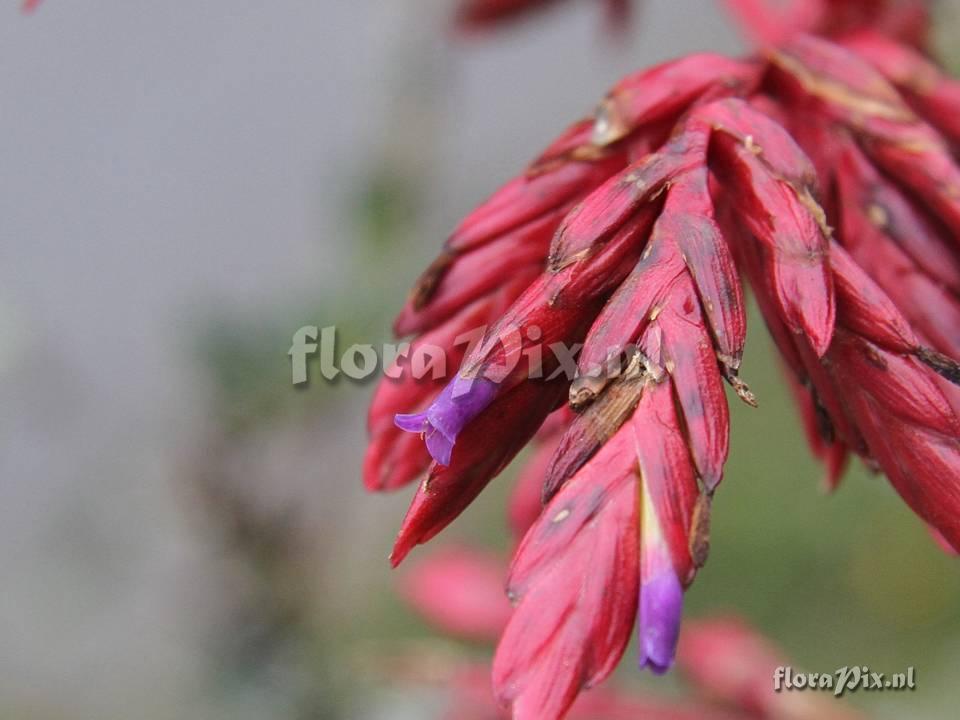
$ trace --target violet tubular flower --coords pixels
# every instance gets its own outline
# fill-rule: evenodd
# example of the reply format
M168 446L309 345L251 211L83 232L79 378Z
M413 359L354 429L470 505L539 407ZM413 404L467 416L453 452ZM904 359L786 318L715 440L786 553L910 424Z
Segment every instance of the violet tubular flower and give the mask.
M663 675L673 666L680 629L683 604L683 588L672 569L668 567L641 583L638 618L639 650L639 669L647 668L656 675Z
M493 401L497 394L498 384L483 377L468 378L457 375L424 412L412 414L396 414L395 425L404 431L423 434L429 453L435 461L444 466L450 465L453 448L457 437L461 430Z
M664 504L663 487L657 487L658 482L673 479L660 472L659 463L654 460L641 475L640 501L641 507L640 530L640 586L637 619L637 629L639 644L639 669L648 669L656 675L665 674L673 665L679 637L683 606L684 587L679 578L671 554L670 539L664 534L661 517L668 518L670 513ZM650 417L669 419L656 411L657 402L646 405L651 408ZM696 485L694 481L684 483L692 495Z

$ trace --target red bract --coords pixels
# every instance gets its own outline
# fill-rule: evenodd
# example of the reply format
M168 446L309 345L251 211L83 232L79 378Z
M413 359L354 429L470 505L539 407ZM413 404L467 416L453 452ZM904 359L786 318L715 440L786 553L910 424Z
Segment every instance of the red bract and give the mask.
M957 86L907 43L918 41L927 22L918 2L825 1L792 6L789 23L774 17L765 3L736 2L769 43L759 57L741 61L700 54L628 76L607 93L592 122L576 123L525 171L464 220L419 284L397 325L400 332L450 333L465 316L502 300L505 306L446 386L405 384L381 393L371 430L401 469L380 487L395 486L424 462L386 422L386 409L420 412L398 418L403 429L422 433L435 460L418 491L396 542L394 563L451 522L524 445L565 398L573 412L557 413L540 438L511 506L512 526L522 537L507 582L515 607L494 662L494 690L516 718L560 718L582 690L601 682L615 667L637 623L641 666L662 673L673 663L685 590L707 558L712 497L720 484L728 451L729 419L723 381L750 405L756 402L739 375L746 334L742 280L748 281L789 375L812 449L827 465L827 485L835 487L851 452L885 474L907 504L952 549L960 548L960 321L960 174L955 158ZM898 16L913 19L903 33L884 34ZM799 32L805 28L840 38L839 43ZM566 359L549 351L559 345L567 349Z
M936 127L954 144L960 143L960 82L950 77L938 66L915 49L897 42L876 32L864 31L843 39L843 44L870 63L898 89L907 103L930 123Z
M468 31L480 30L508 22L554 5L559 4L563 0L461 0L456 17L457 26ZM629 18L632 0L602 0L605 6L611 28L616 29Z
M744 95L750 93L760 81L762 66L751 60L742 61L711 53L700 53L666 63L626 76L612 88L598 108L591 140L594 145L605 147L629 136L640 127L653 125L666 121L671 123L695 103L732 95Z
M716 106L711 119L718 128L715 145L717 158L714 168L724 185L725 200L738 209L741 221L760 246L759 258L786 326L792 333L806 338L818 356L826 351L833 332L834 308L831 282L825 258L828 231L822 209L815 198L816 177L808 159L785 130L772 120L742 104L727 103Z
M479 26L511 18L524 13L539 9L552 4L556 4L559 0L465 0L460 5L458 13L459 22L468 26Z
M502 638L494 665L494 685L500 701L511 704L515 717L559 717L569 708L583 685L593 685L604 679L615 667L629 639L638 600L637 490L631 462L632 427L627 427L602 449L595 465L607 471L601 474L584 471L569 482L563 494L556 497L528 532L511 569L508 592L519 605ZM562 546L564 550L557 559L556 548Z

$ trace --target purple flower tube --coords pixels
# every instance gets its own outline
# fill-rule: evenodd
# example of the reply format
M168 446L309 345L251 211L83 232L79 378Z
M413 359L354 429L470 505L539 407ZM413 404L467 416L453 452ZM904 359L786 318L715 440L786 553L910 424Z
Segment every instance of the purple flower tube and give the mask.
M450 464L452 452L457 436L466 425L489 405L497 395L498 384L485 378L467 378L457 375L443 390L424 412L412 414L396 414L394 421L396 426L405 431L423 434L429 454L439 463L446 466Z
M641 669L647 667L655 674L660 675L669 670L674 661L679 633L683 603L683 589L672 568L667 567L642 583L639 602L639 665Z

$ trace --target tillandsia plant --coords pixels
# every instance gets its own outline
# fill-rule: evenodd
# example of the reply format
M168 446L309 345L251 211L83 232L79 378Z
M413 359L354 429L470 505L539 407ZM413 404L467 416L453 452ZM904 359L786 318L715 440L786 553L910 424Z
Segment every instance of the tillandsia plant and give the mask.
M781 3L733 0L729 3L761 45L743 60L701 53L627 76L612 88L590 118L574 123L525 169L464 219L416 285L394 326L398 336L416 336L412 344L444 347L460 368L451 381L419 380L402 360L375 394L369 417L370 446L363 471L368 489L392 490L422 477L391 554L394 565L453 521L530 440L537 446L509 510L522 534L508 574L507 591L514 607L492 664L495 695L518 718L561 718L581 692L609 676L638 625L640 666L662 674L675 662L684 592L708 556L710 507L728 455L729 418L723 383L750 405L755 399L739 375L746 334L743 285L746 280L783 360L812 447L836 485L851 453L881 472L947 550L960 551L960 243L960 84L946 76L927 54L928 7L915 0L824 0ZM487 329L469 348L454 342L479 325ZM571 376L569 357L540 347L579 349ZM477 0L470 7L507 5Z

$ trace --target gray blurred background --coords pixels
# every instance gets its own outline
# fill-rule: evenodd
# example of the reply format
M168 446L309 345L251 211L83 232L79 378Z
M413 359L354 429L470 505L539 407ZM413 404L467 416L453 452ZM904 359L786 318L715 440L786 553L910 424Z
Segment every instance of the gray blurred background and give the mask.
M0 10L0 718L59 720L142 718L430 718L440 702L434 689L392 681L380 661L430 633L393 597L386 555L410 494L368 497L360 489L364 407L372 385L314 383L305 391L291 387L286 350L297 327L337 324L342 343L383 341L407 287L459 217L515 172L569 122L585 114L619 75L694 50L740 51L742 44L713 1L651 0L622 39L605 36L599 7L578 1L493 36L462 41L449 33L450 3L442 0L127 2L48 0L30 17L6 0ZM746 374L762 401L757 412L735 408L734 458L716 506L713 558L689 597L693 615L717 609L744 611L810 670L861 662L889 672L916 665L920 690L909 695L858 698L882 717L947 717L958 701L960 579L882 480L855 470L832 499L822 493L758 321L753 322ZM506 544L500 482L447 535Z

